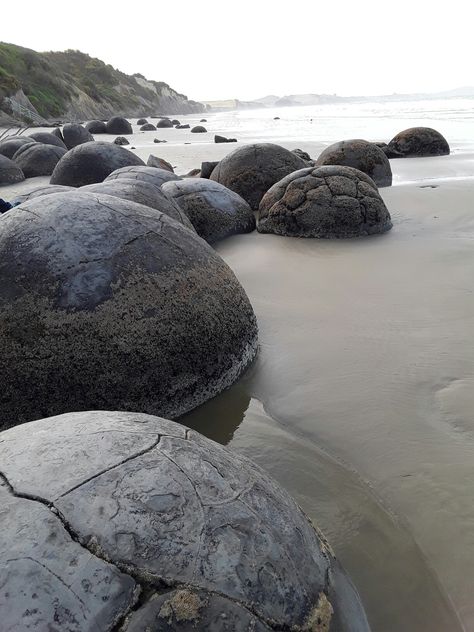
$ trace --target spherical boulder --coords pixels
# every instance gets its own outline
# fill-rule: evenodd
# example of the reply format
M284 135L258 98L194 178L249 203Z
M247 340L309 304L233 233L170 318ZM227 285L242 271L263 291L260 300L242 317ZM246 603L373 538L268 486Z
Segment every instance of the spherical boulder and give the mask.
M152 124L150 123L146 123L140 127L140 131L156 131L157 128Z
M18 165L10 159L3 155L0 155L0 185L3 185L15 183L23 181L25 177L24 173Z
M35 142L31 137L19 136L13 136L5 139L0 142L0 154L10 159L12 159L14 155L21 146Z
M73 187L64 186L60 185L54 185L44 184L36 187L30 190L26 193L22 194L15 198L14 198L12 202L14 206L21 204L31 199L44 196L49 195L56 193L63 193L69 191L73 191L77 190Z
M159 128L169 128L173 127L173 123L168 119L162 119L158 121L156 127Z
M198 234L209 243L213 243L218 240L234 234L252 232L255 228L255 220L254 215L248 204L239 195L216 182L201 178L186 178L182 180L165 182L162 186L163 192L177 203L191 221Z
M79 145L68 152L57 164L51 178L51 184L59 184L76 187L101 182L110 174L120 168L133 165L144 165L143 161L133 153L113 143L95 141Z
M220 183L237 193L248 202L252 210L257 210L261 199L271 186L290 173L307 166L303 160L283 147L269 143L257 143L244 146L230 153L220 161L211 174L210 179Z
M132 134L133 132L132 127L129 121L123 117L117 116L109 119L106 125L106 130L108 134L123 135Z
M143 118L141 118L137 120L137 125L143 125L148 124L148 123L147 119Z
M57 146L62 148L67 149L66 145L63 141L61 137L54 133L44 132L37 132L30 135L30 140L33 140L39 143L47 144Z
M284 630L296 632L369 632L369 626L358 594L321 532L315 528L287 492L252 461L179 424L150 415L121 412L93 411L66 414L35 421L4 431L0 436L2 537L0 541L2 624L6 630L66 630L85 632L118 629L134 632L149 630L230 632Z
M114 144L122 146L125 146L130 144L128 140L124 137L123 136L119 136L113 140Z
M260 204L257 228L259 232L298 237L341 238L362 236L385 232L392 227L390 215L373 181L364 173L351 167L337 166L323 166L306 168L288 175L270 189L263 198Z
M69 150L81 144L88 142L95 141L92 135L86 128L81 125L72 123L68 123L64 125L64 126L62 131L65 145Z
M110 174L106 179L106 181L110 181L118 179L123 179L142 180L160 187L164 182L181 179L180 177L166 169L144 166L132 166L118 169Z
M413 127L405 130L396 135L389 143L388 148L400 155L395 157L422 157L450 155L450 148L448 142L439 132L431 128L425 127Z
M390 163L386 155L382 149L375 144L361 139L351 139L332 144L323 151L316 161L316 166L333 165L338 165L352 167L366 173L375 183L379 187L391 186L392 182L392 173Z
M90 192L98 194L105 194L144 205L157 210L171 218L179 222L189 229L195 232L193 225L187 215L173 200L166 196L160 187L143 180L123 179L117 179L85 186L80 188L80 192Z
M196 126L192 128L191 129L191 133L206 133L207 131L207 129L203 126Z
M85 129L91 133L92 134L106 134L107 130L106 123L102 121L98 120L94 120L87 122L85 125Z
M36 142L28 145L24 145L18 149L13 158L14 162L21 168L26 178L51 175L60 159L67 153L67 149L53 145Z
M257 326L251 304L234 274L214 250L192 231L157 210L109 195L73 191L35 198L0 216L0 370L2 377L2 396L0 400L0 427L72 410L108 409L137 410L176 418L232 385L253 359L257 348Z

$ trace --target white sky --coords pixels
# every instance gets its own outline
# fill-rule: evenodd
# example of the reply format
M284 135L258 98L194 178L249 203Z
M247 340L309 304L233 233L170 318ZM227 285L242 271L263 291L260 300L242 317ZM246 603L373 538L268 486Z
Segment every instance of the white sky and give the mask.
M86 0L71 2L67 0L23 0L17 3L1 0L0 40L43 51L50 50L78 49L100 59L129 74L139 72L150 79L161 80L193 99L259 98L268 94L327 93L343 95L363 95L411 92L429 92L474 84L472 64L472 16L474 4L464 0L395 0L388 2L381 0L187 0L175 4L144 0L133 2L121 0Z

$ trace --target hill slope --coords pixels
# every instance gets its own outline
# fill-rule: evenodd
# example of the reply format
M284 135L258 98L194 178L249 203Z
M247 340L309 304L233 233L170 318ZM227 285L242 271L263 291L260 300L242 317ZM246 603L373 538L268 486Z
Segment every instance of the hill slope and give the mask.
M53 52L41 53L8 43L0 43L0 109L7 114L12 114L3 99L10 96L46 119L79 119L102 118L117 114L131 117L158 114L181 114L204 111L204 105L190 100L175 91L166 83L146 80L142 75L127 75L100 60L78 51Z

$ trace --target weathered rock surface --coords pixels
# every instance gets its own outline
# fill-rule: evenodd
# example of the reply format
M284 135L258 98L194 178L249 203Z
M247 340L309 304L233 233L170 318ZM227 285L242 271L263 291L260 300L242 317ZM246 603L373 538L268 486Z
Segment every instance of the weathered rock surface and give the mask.
M167 197L160 187L143 180L123 179L116 179L79 188L81 192L87 192L111 195L120 199L127 200L153 208L179 222L189 229L195 232L193 225L183 210L172 200Z
M24 194L20 195L13 200L14 205L21 204L31 199L48 195L56 193L63 193L69 191L73 191L76 189L73 187L64 186L60 185L54 185L44 184L38 186Z
M283 147L269 143L256 143L247 145L235 150L222 159L211 174L210 179L218 182L237 193L248 202L252 210L257 210L261 199L271 186L290 173L307 166L303 160Z
M173 127L171 120L167 119L162 119L158 121L156 127L159 128L169 128Z
M120 168L135 165L144 165L143 161L133 153L113 143L95 141L88 143L82 144L69 151L57 164L51 178L51 184L59 184L69 186L78 187L103 181L108 175Z
M218 161L214 161L210 162L206 161L201 163L201 167L200 172L202 178L204 178L209 179L211 174L214 169L219 163Z
M450 147L446 139L437 131L431 128L425 127L414 127L403 131L396 135L388 144L389 149L397 153L402 157L423 157L449 155L450 151ZM395 155L393 157L400 157Z
M26 177L20 167L14 162L5 156L0 154L0 185L10 184L23 181Z
M313 527L289 495L251 461L174 422L138 413L93 411L43 419L2 432L0 446L2 470L1 505L3 535L0 550L3 573L0 594L2 622L8 621L7 631L21 629L78 632L119 629L129 632L152 630L208 630L237 632L276 629L297 632L368 632L369 628L358 594L333 555L323 535Z
M186 178L182 180L167 182L162 185L162 189L165 194L176 202L188 217L199 235L209 243L213 243L218 240L234 234L252 232L255 228L255 220L254 215L248 204L239 195L216 182L201 178L195 179Z
M13 158L16 165L21 168L26 178L51 175L60 159L67 153L67 149L49 144L44 144L36 141L35 143L24 145L18 149Z
M310 167L290 174L272 187L263 198L260 204L258 223L258 232L299 237L342 238L361 236L385 232L392 227L390 215L374 183L366 174L351 167L337 166L324 166L314 168Z
M37 132L30 135L29 138L39 143L47 144L56 146L61 147L67 149L66 145L63 140L62 136L58 136L56 133L42 132Z
M129 121L123 117L119 116L111 117L107 122L106 127L107 133L111 134L122 135L132 134L133 132L132 127Z
M68 149L71 149L81 144L88 142L94 141L92 134L86 128L81 125L73 123L68 123L63 126L62 132L65 144Z
M379 187L391 186L392 182L392 173L390 163L383 150L373 143L360 139L352 139L335 143L326 148L316 160L316 166L331 165L338 165L352 167L366 173L375 183Z
M113 141L114 143L115 144L121 146L129 145L130 144L128 140L124 137L123 136L119 136Z
M174 173L174 169L170 163L163 159L150 154L150 155L147 161L147 166L157 168L163 169L171 172Z
M35 142L31 137L19 136L13 136L5 139L0 142L0 154L10 159L12 159L14 155L21 146Z
M112 181L118 179L123 179L142 180L160 187L164 182L181 179L177 175L166 169L144 166L132 166L118 169L110 174L106 179L106 181Z
M303 150L302 150L298 148L290 151L292 151L292 152L303 160L307 162L312 162L312 160L309 154ZM314 166L312 165L307 165L310 166Z
M107 130L106 123L102 121L98 120L94 120L87 122L85 125L85 129L87 130L92 134L103 134L107 133Z
M191 129L191 133L206 133L207 131L207 129L205 127L201 126L196 126L192 128Z
M148 124L145 124L140 127L140 131L156 131L157 128L152 124L150 123L146 123Z
M193 232L155 209L107 195L74 191L34 198L0 217L0 370L3 382L0 403L0 427L66 411L110 408L151 412L173 417L183 414L230 386L252 361L257 350L257 329L255 317L247 296L232 272L216 252Z

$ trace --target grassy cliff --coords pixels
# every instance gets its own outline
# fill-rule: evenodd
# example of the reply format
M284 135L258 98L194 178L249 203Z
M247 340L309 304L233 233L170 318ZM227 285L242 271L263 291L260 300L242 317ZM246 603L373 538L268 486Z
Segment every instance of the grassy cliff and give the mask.
M188 100L186 96L178 93L163 82L148 81L141 75L127 75L100 60L78 51L52 52L41 53L8 43L0 43L0 109L4 97L14 96L21 91L37 112L45 118L78 118L106 117L112 114L121 114L127 116L138 116L159 113L182 113L199 112L205 108L202 104Z

